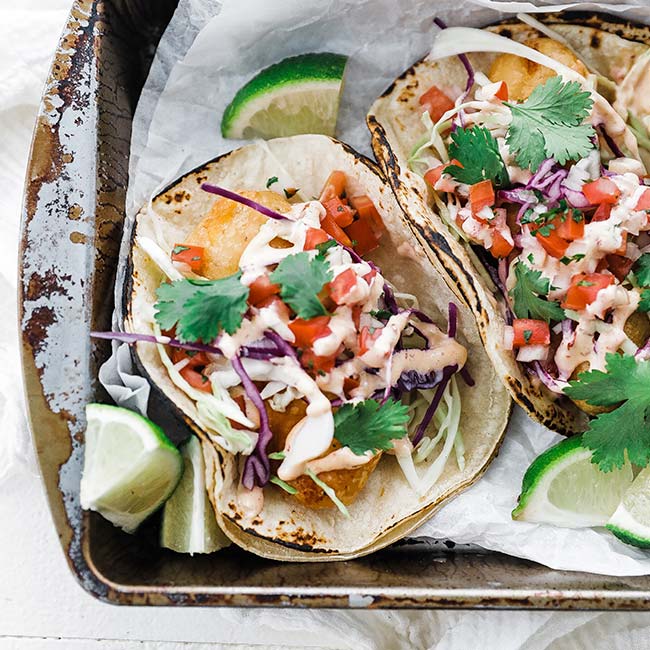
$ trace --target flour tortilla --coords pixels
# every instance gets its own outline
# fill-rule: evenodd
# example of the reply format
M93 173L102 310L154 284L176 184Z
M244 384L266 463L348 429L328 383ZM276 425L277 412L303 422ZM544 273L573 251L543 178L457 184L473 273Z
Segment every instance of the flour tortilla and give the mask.
M247 518L236 500L239 476L237 459L214 444L196 424L195 404L172 383L153 344L139 343L133 351L138 364L170 409L177 409L203 443L209 494L222 529L237 545L265 557L293 561L314 561L345 559L370 553L406 535L429 517L440 504L478 479L496 453L510 413L510 400L484 350L472 313L460 303L458 340L468 348L468 368L477 384L472 389L457 379L462 398L461 428L466 448L466 467L460 472L452 455L438 484L421 499L410 489L394 457L384 454L364 489L349 509L351 518L345 519L336 509L320 510L307 509L273 484L264 489L264 508L257 517ZM299 189L304 200L318 195L331 170L344 170L352 195L368 194L388 227L380 248L372 258L396 287L417 295L422 309L445 329L449 301L458 301L443 280L435 256L415 239L395 198L375 164L334 139L316 135L302 135L249 145L222 156L186 175L156 198L136 216L135 235L155 239L166 252L186 237L209 211L216 197L199 189L204 181L235 190L265 190L266 180L275 175ZM132 267L126 292L126 331L151 334L156 289L164 279L158 268L141 249L133 245L130 260Z
M566 435L584 431L588 421L586 414L567 398L554 394L515 360L513 352L503 347L505 321L503 307L504 299L476 258L468 252L468 245L457 240L433 207L432 191L421 177L408 168L408 158L415 145L424 133L421 121L422 110L418 100L422 93L434 84L443 88L465 88L467 73L456 56L438 61L421 60L400 76L372 106L367 117L374 152L381 166L422 245L432 251L444 268L456 294L467 303L475 316L483 342L497 372L517 403L541 424ZM647 28L633 27L623 23L608 23L593 15L584 25L547 22L550 27L566 39L581 59L600 74L620 84L637 59L648 50L646 43L650 37ZM519 22L498 25L489 29L514 40L522 42L541 34L531 27ZM468 56L475 70L487 73L497 53L481 53Z

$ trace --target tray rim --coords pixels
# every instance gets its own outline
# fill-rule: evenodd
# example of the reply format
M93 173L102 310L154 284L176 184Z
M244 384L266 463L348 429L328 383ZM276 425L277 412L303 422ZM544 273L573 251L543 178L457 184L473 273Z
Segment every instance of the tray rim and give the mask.
M650 590L624 589L516 589L490 588L469 590L464 588L451 589L379 587L356 589L345 587L272 588L266 587L193 587L191 592L183 587L141 585L129 586L113 582L94 564L89 546L88 525L89 513L71 520L66 503L68 497L61 485L61 472L75 443L69 439L63 440L57 453L62 462L55 468L44 457L39 445L44 444L43 428L66 429L68 436L75 437L74 422L69 415L53 408L44 388L35 353L33 337L22 325L22 370L30 430L37 453L40 471L54 525L70 569L84 589L98 599L108 603L134 605L229 606L274 606L368 608L435 608L600 609L642 610L650 608ZM27 245L27 228L32 218L45 208L39 192L45 180L57 182L67 174L72 163L62 160L64 132L59 118L71 107L73 99L68 96L58 114L58 123L52 120L52 107L63 94L63 87L72 72L78 85L89 84L96 73L95 54L101 46L102 18L99 0L75 0L50 68L35 127L27 170L21 228L20 264L18 290L19 318L22 324L29 311L24 262ZM56 153L58 162L52 179L44 173L40 150ZM583 12L571 12L587 23L595 14ZM91 215L95 206L95 195L86 197ZM611 25L627 23L615 17L606 16ZM41 343L47 338L45 330Z

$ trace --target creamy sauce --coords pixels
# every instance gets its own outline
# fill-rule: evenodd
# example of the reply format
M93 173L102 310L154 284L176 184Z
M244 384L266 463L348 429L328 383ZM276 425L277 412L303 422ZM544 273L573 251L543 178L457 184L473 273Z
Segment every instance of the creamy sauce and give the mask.
M366 452L362 455L355 455L349 447L341 447L323 457L311 461L307 463L307 468L316 474L337 470L343 470L354 469L367 463L374 458L374 454L370 451Z
M244 517L251 519L259 515L263 508L264 504L264 500L263 489L256 486L249 490L242 485L240 485L237 492L237 503Z

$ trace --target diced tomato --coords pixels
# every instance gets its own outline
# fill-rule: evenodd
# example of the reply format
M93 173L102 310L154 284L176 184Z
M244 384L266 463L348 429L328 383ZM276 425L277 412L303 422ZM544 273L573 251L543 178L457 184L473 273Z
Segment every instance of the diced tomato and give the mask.
M530 319L514 319L512 326L514 331L514 339L513 343L515 347L520 347L528 345L550 345L550 331L548 323L542 320Z
M455 104L445 93L436 86L434 85L419 98L419 104L425 108L428 112L432 121L436 122L442 117L444 113L454 108Z
M447 165L443 164L436 167L430 169L424 174L424 178L427 183L432 187L434 187L441 177L444 169Z
M331 236L338 242L343 245L349 247L353 246L350 238L346 233L336 222L330 215L326 214L326 215L321 222L322 229Z
M570 210L559 218L555 218L554 222L558 236L567 241L573 241L582 238L584 235L584 219L581 215L578 222L575 218L575 213Z
M192 271L196 273L200 272L202 266L204 251L206 250L202 247L185 244L175 244L171 256L172 261L183 263L189 266Z
M272 295L261 301L256 305L259 308L274 307L282 319L290 320L291 313L290 308L276 295Z
M343 202L338 196L323 202L327 214L342 228L344 228L352 223L354 216L354 210Z
M289 328L295 336L295 342L298 347L305 348L311 347L314 341L331 333L329 326L330 316L319 316L314 318L306 320L297 318L288 324Z
M358 339L359 351L359 355L363 355L372 347L372 343L381 335L382 328L377 328L372 331L368 326L364 326L360 331Z
M650 189L646 189L641 195L635 207L635 210L650 210Z
M272 283L268 275L264 274L254 280L252 284L248 287L250 291L248 299L248 303L252 305L257 306L260 302L273 295L279 294L280 290L280 285Z
M475 214L485 207L494 206L495 198L494 188L491 180L485 180L470 186L469 191L469 196L472 212Z
M362 311L362 307L361 305L357 305L352 308L352 316L353 322L357 331L360 329L360 319Z
M343 304L347 295L356 286L357 280L357 275L353 270L349 268L336 276L329 285L329 294L332 300L338 305Z
M346 177L344 172L340 171L333 171L326 181L320 196L321 203L336 197L340 197L344 193Z
M357 379L349 377L345 377L343 384L343 389L345 394L349 396L350 392L355 389L359 387L360 383Z
M565 299L562 303L562 307L575 310L582 310L596 299L597 293L602 289L614 283L614 276L609 274L595 273L589 274L577 274L572 280L566 295Z
M372 281L377 274L377 272L376 268L371 268L371 270L363 276L363 279L370 285Z
M332 370L339 353L339 352L329 356L318 356L310 349L305 349L300 358L301 365L307 370L311 370L317 373L320 372L328 372Z
M540 230L536 230L534 234L542 246L548 254L554 257L559 258L563 257L570 243L561 238L558 234L556 229L551 229L550 226L554 224L547 224L549 227L548 231L544 230L544 232L548 232L548 235L544 234Z
M594 181L586 183L581 190L591 205L596 205L604 203L609 204L615 204L620 195L620 190L612 180L606 177L602 177Z
M346 228L345 232L354 243L354 249L358 254L362 256L376 249L379 245L379 238L373 229L371 220L365 218L359 218Z
M305 241L304 250L312 250L316 248L320 244L326 242L329 238L328 234L323 230L319 228L313 228L309 227L307 231Z
M508 87L505 81L501 81L499 89L495 92L495 97L503 101L507 101L509 97Z
M609 219L611 213L612 205L607 203L603 203L598 206L590 221L594 222L605 221Z
M180 370L180 375L194 388L206 392L211 393L212 389L210 380L202 374L193 369L188 366L186 366Z
M508 256L512 251L514 247L498 230L494 229L492 232L492 245L489 250L495 258L503 258Z
M170 347L170 356L173 363L177 363L182 360L187 359L189 360L185 367L188 367L194 369L197 367L205 367L209 362L206 352L197 352L175 347Z
M359 218L364 218L369 220L373 225L374 230L378 234L385 231L386 227L381 217L372 200L366 195L358 195L360 196L350 197L350 203L357 212Z
M630 271L633 264L632 260L622 255L614 254L610 254L606 256L606 266L614 275L618 280L623 281Z

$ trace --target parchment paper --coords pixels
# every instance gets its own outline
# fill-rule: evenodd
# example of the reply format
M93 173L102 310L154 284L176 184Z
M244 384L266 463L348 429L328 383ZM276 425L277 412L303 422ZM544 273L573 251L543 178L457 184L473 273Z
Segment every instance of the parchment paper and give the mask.
M331 51L350 55L338 127L338 136L366 154L370 154L369 139L364 120L367 108L395 77L429 50L435 32L432 17L439 16L452 25L482 25L501 17L497 11L543 11L572 8L605 10L650 23L650 9L644 1L614 4L501 2L494 0L454 1L404 0L320 0L248 1L182 0L163 38L135 116L127 207L130 220L156 190L191 168L241 144L221 139L219 128L221 115L237 89L261 69L285 57L305 52ZM622 544L607 532L587 529L574 530L515 522L510 518L526 467L541 452L561 437L532 422L519 408L515 410L500 454L483 478L473 487L449 503L417 532L423 536L450 539L534 560L553 568L617 575L638 575L650 573L650 555ZM121 401L134 399L127 389L113 394ZM115 374L117 359L113 359L110 370Z

